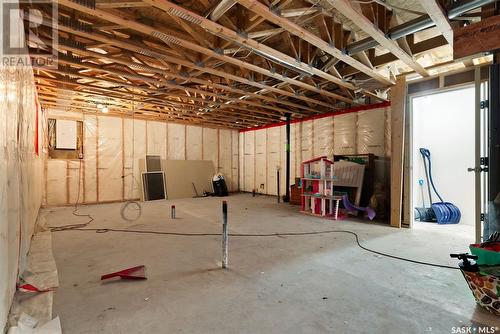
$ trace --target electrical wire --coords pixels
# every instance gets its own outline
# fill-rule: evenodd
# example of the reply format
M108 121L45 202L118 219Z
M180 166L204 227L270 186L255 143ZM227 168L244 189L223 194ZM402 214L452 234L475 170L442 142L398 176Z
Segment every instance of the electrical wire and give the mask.
M357 233L347 230L322 230L324 231L300 232L293 232L257 234L237 233L229 233L229 237L273 237L296 236L317 235L339 233L349 234L353 236L358 247L366 251L382 256L398 260L416 264L448 269L458 270L461 268L438 264L415 260L389 254L374 250L362 245L359 240L359 237ZM111 228L76 228L70 230L77 231L92 231L98 233L105 233L109 232L122 233L145 234L193 237L220 236L220 234L214 233L191 233L169 232L146 230L115 229Z
M78 214L79 208L79 203L81 186L82 168L82 159L80 159L79 164L79 168L78 172L79 172L77 192L77 197L75 202L74 209L72 212L73 215L79 217L87 217L88 221L84 223L76 224L71 224L49 228L51 232L79 229L83 228L89 225L95 219L89 214Z

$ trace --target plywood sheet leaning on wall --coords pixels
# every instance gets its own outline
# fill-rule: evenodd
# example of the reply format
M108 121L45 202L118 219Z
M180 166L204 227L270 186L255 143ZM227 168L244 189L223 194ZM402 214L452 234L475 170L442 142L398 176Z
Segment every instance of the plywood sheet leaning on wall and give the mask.
M163 165L168 199L191 198L196 195L193 185L194 184L200 196L205 191L212 192L212 178L215 173L214 165L212 161L202 160L162 160Z
M340 115L335 117L334 122L334 136L333 140L334 148L334 154L340 155L345 154L356 154L356 137L357 115L356 113L349 113L351 114Z

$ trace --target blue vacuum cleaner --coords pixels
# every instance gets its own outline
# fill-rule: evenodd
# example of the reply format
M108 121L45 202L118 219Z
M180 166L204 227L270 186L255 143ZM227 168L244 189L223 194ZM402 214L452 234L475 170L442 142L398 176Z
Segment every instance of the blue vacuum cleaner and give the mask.
M430 204L431 202L431 208L434 215L428 214L421 214L419 218L422 221L429 221L427 222L435 221L439 224L459 224L461 217L461 213L458 207L453 204L449 202L445 202L437 191L432 178L431 163L431 154L429 150L425 148L420 148L420 152L422 156L423 160L427 182ZM431 185L433 190L441 202L432 203L432 196L430 187Z

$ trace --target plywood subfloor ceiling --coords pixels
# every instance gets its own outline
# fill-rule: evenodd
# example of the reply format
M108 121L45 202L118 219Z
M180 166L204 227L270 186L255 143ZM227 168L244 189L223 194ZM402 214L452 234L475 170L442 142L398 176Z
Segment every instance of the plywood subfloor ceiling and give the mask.
M58 53L58 67L34 69L39 97L44 107L49 108L93 113L106 111L110 114L115 114L216 127L248 128L282 120L288 112L296 119L368 103L376 103L387 99L387 90L395 81L395 76L405 72L427 77L439 66L453 63L447 28L477 19L474 8L450 22L443 12L434 19L438 25L393 40L392 34L411 22L428 18L426 11L435 6L449 10L452 4L448 1L438 3L433 0L406 1L288 0L199 0L179 1L155 0L58 0L58 17L54 18L49 8L35 4L47 18L58 21L58 43L49 43ZM51 28L41 26L36 32L45 43L53 41ZM468 59L458 62L463 66L471 63ZM37 53L37 46L32 44L32 52Z

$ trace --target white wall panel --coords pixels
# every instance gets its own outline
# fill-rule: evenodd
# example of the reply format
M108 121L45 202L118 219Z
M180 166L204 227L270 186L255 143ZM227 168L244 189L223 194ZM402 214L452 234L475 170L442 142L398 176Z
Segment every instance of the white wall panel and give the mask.
M159 155L162 159L166 159L167 149L167 124L161 122L147 121L147 155Z
M313 157L326 156L331 159L333 155L333 130L333 121L334 123L333 117L325 117L323 118L313 120L313 141L314 145L313 150Z
M385 130L385 111L383 107L378 109L362 111L358 112L357 135L357 154L364 154L371 153L383 158L385 152L384 142Z
M100 116L98 118L98 178L99 176L98 197L99 201L115 201L123 199L123 190L122 167L123 163L122 158L122 119L114 117Z
M186 142L185 144L186 135L185 131L186 126L181 124L169 123L167 132L168 138L167 142L168 146L168 160L185 160L186 156Z
M203 156L202 147L202 141L203 143L202 134L202 128L194 126L186 126L186 150L187 160L202 160L202 154Z
M218 165L218 130L210 128L203 128L203 160L209 160L213 161L215 167L215 171L217 171L219 166Z
M350 113L348 114L340 115L335 117L334 122L334 154L355 154L357 149L356 142L357 113Z

